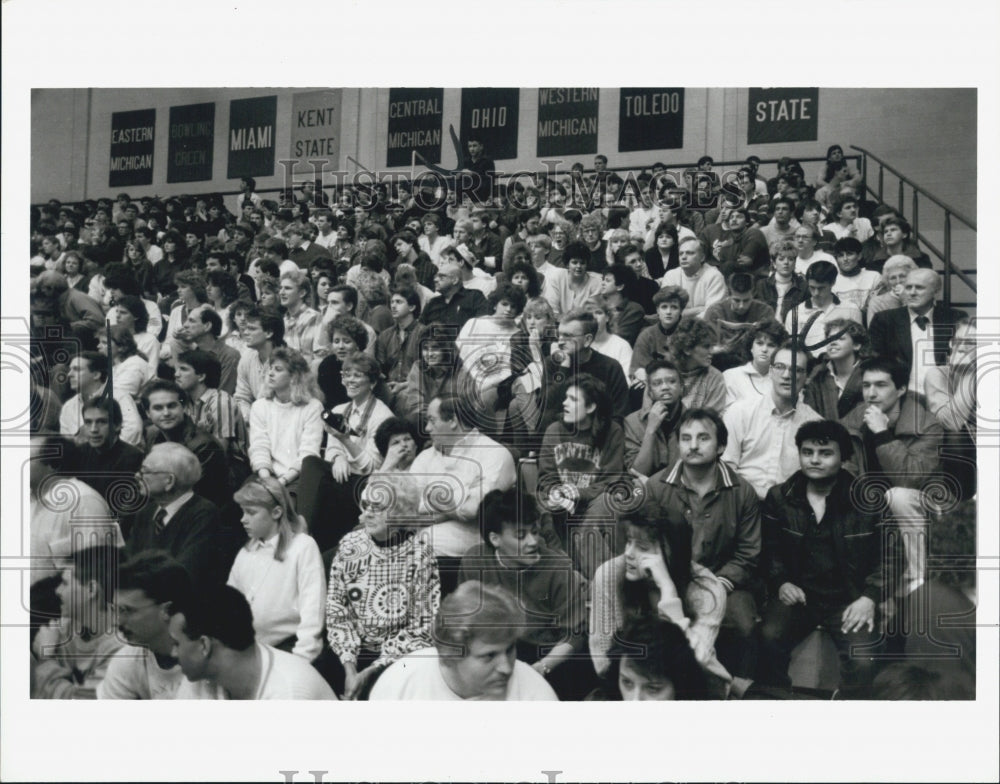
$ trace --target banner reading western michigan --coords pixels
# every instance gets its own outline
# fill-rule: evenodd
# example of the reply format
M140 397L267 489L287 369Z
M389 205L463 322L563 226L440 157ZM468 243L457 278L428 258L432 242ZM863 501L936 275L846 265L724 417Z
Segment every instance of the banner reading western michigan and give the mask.
M819 88L749 88L748 109L748 144L779 143L798 141L816 141L818 137Z
M597 152L599 90L595 88L539 88L537 151L538 157L585 154L593 154Z
M109 187L116 187L152 184L156 113L155 108L125 112L112 113L111 134Z
M389 88L387 166L407 166L411 164L413 151L419 152L428 163L441 163L441 152L443 117L443 88Z
M277 96L231 100L230 107L227 179L274 175L275 159L275 133Z
M460 139L463 147L462 158L467 154L467 144L470 139L477 139L485 145L484 156L496 160L517 158L519 106L519 88L473 88L462 90Z
M204 103L171 107L169 115L167 183L174 183L212 180L214 138L215 102Z
M290 157L299 161L300 165L295 173L312 172L312 166L304 165L308 160L328 162L328 171L339 169L340 140L342 109L342 91L340 88L293 94L290 152ZM321 170L321 164L317 163L317 172Z
M684 88L620 88L619 142L617 151L624 152L665 149L678 149L683 148Z

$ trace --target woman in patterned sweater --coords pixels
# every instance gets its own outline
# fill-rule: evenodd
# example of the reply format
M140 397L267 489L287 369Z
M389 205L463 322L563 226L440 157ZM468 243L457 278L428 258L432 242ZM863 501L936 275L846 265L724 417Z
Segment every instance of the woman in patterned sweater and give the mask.
M327 594L326 619L328 641L341 666L332 673L335 691L349 699L364 699L377 678L385 668L407 653L432 646L431 625L440 603L441 591L437 564L427 540L416 535L420 492L413 480L402 474L377 474L372 477L362 494L360 526L342 539L331 566Z

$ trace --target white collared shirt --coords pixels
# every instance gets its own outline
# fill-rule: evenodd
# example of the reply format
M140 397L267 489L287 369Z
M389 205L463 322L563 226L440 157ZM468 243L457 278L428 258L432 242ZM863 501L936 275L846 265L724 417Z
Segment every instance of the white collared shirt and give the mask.
M929 367L936 365L934 353L934 344L932 338L932 308L924 314L918 314L908 309L913 360L911 368L908 390L924 394L927 371ZM915 321L921 315L925 316L928 322L925 330L921 330Z
M164 528L182 506L190 500L195 493L190 490L165 506L158 507L166 511L166 515L163 521Z

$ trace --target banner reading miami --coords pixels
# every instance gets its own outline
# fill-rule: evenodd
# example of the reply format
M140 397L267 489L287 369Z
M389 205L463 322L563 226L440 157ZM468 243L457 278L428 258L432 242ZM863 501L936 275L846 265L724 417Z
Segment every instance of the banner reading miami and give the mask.
M583 154L593 154L597 152L599 88L539 88L537 151L538 157Z
M112 113L111 122L111 134L109 187L152 185L156 115L156 109L146 109L133 111Z
M443 115L443 88L390 88L388 114L387 167L411 165L413 151L420 153L427 162L436 164L441 162L441 154Z
M270 176L274 174L275 160L275 136L277 95L258 98L231 100L230 107L227 179L247 177Z

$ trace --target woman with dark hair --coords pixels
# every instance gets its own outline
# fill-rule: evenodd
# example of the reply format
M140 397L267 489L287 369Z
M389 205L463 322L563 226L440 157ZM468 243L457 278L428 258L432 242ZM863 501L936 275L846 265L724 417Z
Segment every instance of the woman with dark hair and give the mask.
M683 629L696 660L720 685L729 683L731 677L715 656L714 644L726 609L726 589L711 571L692 560L691 528L687 525L676 525L628 515L619 526L627 534L624 553L601 564L593 577L590 628L590 653L598 674L604 676L611 667L610 654L614 641L628 624L642 618L657 618L673 623Z
M255 308L254 304L248 300L238 299L229 306L228 332L224 341L226 345L240 352L241 357L250 351L245 342L242 335L246 322L246 315Z
M231 308L237 299L238 293L237 282L229 273L222 270L212 270L206 274L206 293L208 302L222 318L223 326L220 338L224 338L229 334L231 321Z
M316 371L317 381L327 408L332 408L349 400L346 389L341 379L342 365L348 356L357 351L365 352L369 344L369 335L363 322L347 314L343 314L333 319L325 328L330 342L329 353L319 364ZM380 393L375 394L381 398Z
M832 182L833 175L834 171L838 168L840 163L845 161L845 157L843 149L839 144L829 145L826 156L826 161L822 168L818 173L814 185L816 189L821 188ZM848 165L848 173L844 183L855 188L861 183L861 175L856 171L851 169Z
M530 262L518 259L505 266L504 277L512 284L522 289L525 293L528 301L541 296L541 279L536 269Z
M654 242L652 247L645 251L645 262L651 278L658 281L668 270L679 267L678 252L678 232L676 227L667 223L661 223L654 232Z
M453 338L428 334L421 341L420 357L413 365L407 379L406 390L399 403L398 415L405 417L419 425L423 420L430 402L435 396L452 396L461 398L468 387L468 380L459 351Z
M125 295L116 300L116 326L121 326L131 333L138 350L141 354L145 355L151 377L157 375L160 350L160 344L156 337L147 332L149 314L144 303L140 297L131 295Z
M113 374L113 384L115 391L122 390L127 391L134 399L138 399L141 388L154 377L155 373L148 363L148 357L139 351L134 337L130 330L122 324L116 324L110 328ZM109 350L106 330L99 330L98 335L98 350L106 355Z
M88 293L90 278L84 271L84 260L82 254L77 250L70 250L65 253L62 260L62 267L68 287L84 293Z
M635 701L706 700L710 698L708 679L695 657L682 628L671 621L656 617L642 616L627 623L607 654L611 662L605 677L605 686L588 696L588 700Z
M543 437L538 464L539 475L537 495L540 503L553 514L553 521L567 551L587 578L591 579L598 564L610 556L609 546L594 527L613 516L608 504L606 491L624 473L624 436L621 426L612 420L612 402L603 382L584 372L566 388L561 418L548 426ZM574 532L570 542L567 535L580 524L596 533L597 558L587 540L588 532L583 529Z
M685 408L711 408L720 413L726 409L727 390L722 372L712 366L712 349L716 340L715 330L698 317L684 317L667 341L671 357L680 369L683 386L682 402Z

